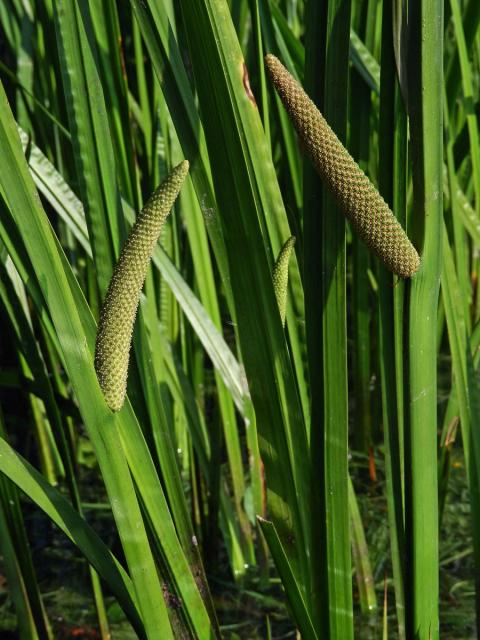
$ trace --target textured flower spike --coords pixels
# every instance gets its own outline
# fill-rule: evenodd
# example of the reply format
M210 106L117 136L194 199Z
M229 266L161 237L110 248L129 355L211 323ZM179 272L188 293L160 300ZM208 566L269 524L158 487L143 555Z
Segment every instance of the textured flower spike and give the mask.
M265 59L266 65L273 83L291 119L303 146L310 157L317 171L331 191L340 207L362 239L392 272L404 278L412 276L418 269L420 262L419 256L399 223L379 193L339 140L317 108L297 82L275 56L268 54Z
M171 173L153 194L143 208L130 232L114 270L101 311L96 340L95 357L95 370L106 401L112 411L118 411L122 408L126 393L129 356L134 323L143 285L152 255L163 226L176 199L189 168L189 162L183 161Z
M293 235L285 243L282 248L273 269L272 276L274 289L283 327L285 325L287 298L289 261L296 239Z

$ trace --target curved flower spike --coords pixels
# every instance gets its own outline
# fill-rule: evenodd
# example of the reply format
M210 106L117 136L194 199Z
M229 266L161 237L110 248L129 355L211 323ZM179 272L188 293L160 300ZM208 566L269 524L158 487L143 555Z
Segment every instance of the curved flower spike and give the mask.
M266 65L273 83L290 117L304 148L313 162L318 173L326 183L345 215L366 244L393 273L404 278L412 276L419 268L420 258L401 226L382 197L339 140L315 105L297 82L275 56L268 54L265 59Z
M296 239L293 235L284 244L279 254L273 269L272 275L274 291L276 296L277 302L279 309L282 325L285 326L286 311L288 282L288 275L289 261Z
M106 401L112 411L118 411L122 408L126 393L129 357L133 328L142 289L152 254L164 224L177 197L189 168L189 161L182 161L152 195L143 208L130 232L114 270L101 311L97 333L94 364L98 379Z

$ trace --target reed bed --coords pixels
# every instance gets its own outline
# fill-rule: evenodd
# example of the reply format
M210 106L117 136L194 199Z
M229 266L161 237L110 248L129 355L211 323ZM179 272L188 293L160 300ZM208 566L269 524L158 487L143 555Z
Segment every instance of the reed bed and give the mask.
M364 638L453 639L456 607L464 613L456 628L480 635L480 298L478 294L480 235L480 3L476 0L153 0L7 0L0 4L0 303L2 323L0 387L0 563L18 638L48 640L81 630L58 625L42 580L30 514L38 513L70 540L96 613L95 638L289 638L298 631L304 640ZM256 627L225 608L226 592L257 602ZM444 569L460 558L469 558L466 582ZM457 538L451 502L462 505ZM108 536L91 513L101 511Z

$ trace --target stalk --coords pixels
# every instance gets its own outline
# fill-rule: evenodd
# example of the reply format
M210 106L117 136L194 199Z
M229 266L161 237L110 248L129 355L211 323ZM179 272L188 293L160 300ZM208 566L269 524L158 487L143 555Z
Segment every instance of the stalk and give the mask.
M372 443L371 386L371 349L370 330L371 317L369 300L370 296L370 287L367 276L367 270L370 265L370 256L368 250L356 235L353 239L353 273L352 277L353 317L352 335L353 339L353 352L355 411L354 445L357 450L367 452ZM350 127L349 148L353 156L357 158L359 165L365 172L367 168L370 154L370 135L371 89L353 66L350 71ZM366 38L372 31L370 27L375 17L374 4L371 0L358 9L356 20L352 14L352 26L365 41L365 45L372 51L374 44L372 37Z
M332 198L327 195L307 164L304 175L304 235L305 307L312 407L310 448L313 473L312 484L315 493L312 504L311 534L314 541L312 562L321 575L315 575L312 586L315 623L319 637L348 639L353 637L350 534L348 504L348 407L346 338L345 221L339 214ZM321 3L309 2L306 18L308 26L306 44L305 81L308 90L341 140L346 137L350 2L331 1Z
M436 324L442 251L443 133L442 127L443 45L443 0L412 0L409 4L409 103L413 168L413 219L419 237L423 235L422 263L418 273L411 283L409 305L408 373L409 377L406 440L406 465L407 595L407 638L435 640L439 635L438 598L438 497L437 474L437 373Z
M379 265L378 279L379 287L379 326L380 342L379 361L381 377L383 423L385 447L386 488L390 534L390 542L399 638L405 639L405 569L404 565L405 547L403 470L404 466L403 389L404 368L403 357L403 321L404 283L400 281L395 283L386 270ZM402 224L406 223L407 119L396 73L392 34L392 7L387 3L383 6L382 33L379 152L379 189Z

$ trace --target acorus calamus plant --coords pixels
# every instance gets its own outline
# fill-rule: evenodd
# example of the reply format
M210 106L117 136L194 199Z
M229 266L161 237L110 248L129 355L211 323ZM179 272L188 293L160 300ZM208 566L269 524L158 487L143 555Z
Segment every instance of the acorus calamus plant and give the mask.
M475 637L480 627L480 538L480 265L479 0L258 0L144 0L140 1L11 0L0 3L0 563L9 595L0 602L0 635L49 640L78 633L78 613L86 634L151 640L290 637L300 634L303 640L350 640L367 635L423 640ZM72 610L68 576L57 577L68 559L46 547L31 553L33 508L70 539L89 566L75 576L76 599ZM139 184L152 191L184 156L192 161L188 181L183 163L142 210ZM160 230L180 187L182 205ZM138 215L137 224L122 253L121 249Z
M300 85L275 56L268 54L265 58L266 65L273 83L287 111L300 139L301 145L311 159L317 171L329 188L343 212L366 244L392 272L401 277L409 278L419 269L420 258L401 226L384 200L375 187L342 144L318 109Z
M122 408L126 393L129 358L133 329L141 292L153 252L163 227L181 188L189 169L189 163L185 160L177 166L151 196L143 208L129 234L113 273L100 314L95 350L95 370L106 401L112 411L118 411Z

